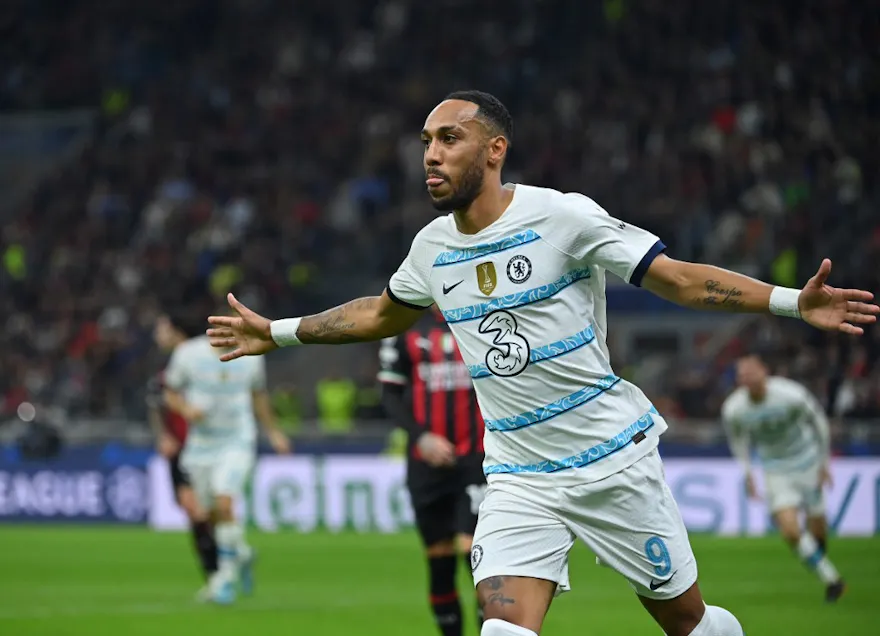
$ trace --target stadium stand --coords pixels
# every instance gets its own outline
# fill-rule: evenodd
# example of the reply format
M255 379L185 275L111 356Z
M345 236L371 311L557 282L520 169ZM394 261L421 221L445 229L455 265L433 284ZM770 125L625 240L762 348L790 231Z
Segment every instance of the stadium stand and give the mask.
M706 260L788 285L802 284L825 255L835 260L834 283L880 289L880 229L877 146L880 139L880 76L870 57L880 35L876 9L855 0L768 3L757 0L583 3L511 1L502 13L487 4L382 2L293 3L276 1L194 0L113 3L16 0L0 7L0 110L93 111L99 124L86 147L51 171L3 219L0 301L5 322L0 341L0 415L12 415L23 400L53 406L69 414L137 418L143 411L143 387L158 363L150 339L153 317L162 304L173 303L199 315L211 312L228 289L270 315L310 312L366 289L379 291L417 231L434 213L424 199L418 131L428 109L451 89L477 87L499 94L514 114L517 124L508 178L588 193L606 208L662 236L678 258ZM711 354L675 358L652 394L670 413L685 417L712 417L731 382L730 362L737 352L757 347L820 394L834 414L880 418L880 329L857 344L768 320L755 320ZM466 12L473 29L449 20L452 12ZM371 363L360 361L356 375L369 378ZM328 355L329 367L353 368Z

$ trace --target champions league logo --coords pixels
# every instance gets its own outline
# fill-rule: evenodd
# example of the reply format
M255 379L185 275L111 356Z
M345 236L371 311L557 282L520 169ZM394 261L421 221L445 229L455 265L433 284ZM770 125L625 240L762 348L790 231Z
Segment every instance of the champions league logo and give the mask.
M106 482L106 501L113 513L120 519L127 521L138 521L143 519L146 514L148 497L146 476L143 471L130 467L121 467L108 476Z

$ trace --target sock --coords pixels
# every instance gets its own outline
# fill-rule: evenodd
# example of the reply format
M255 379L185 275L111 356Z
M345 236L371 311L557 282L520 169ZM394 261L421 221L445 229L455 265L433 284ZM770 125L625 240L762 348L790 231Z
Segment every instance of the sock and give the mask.
M814 570L823 583L826 585L837 582L840 578L836 569L824 553L815 538L810 533L806 532L801 535L797 548L798 555L808 568Z
M818 545L821 551L826 555L828 554L827 544L827 540L828 539L824 538L815 537Z
M458 561L454 555L428 558L430 582L430 601L437 626L443 636L462 636L462 612L455 584L456 572Z
M238 571L237 567L238 549L239 545L243 540L243 530L240 525L234 522L221 522L216 525L215 536L217 545L218 563L218 573L222 580L229 581L237 579Z
M480 632L480 636L538 636L535 632L517 625L498 619L492 618L485 621Z
M199 558L205 578L208 579L217 569L217 547L214 536L213 529L210 523L205 521L191 523L191 532L193 540L193 544Z
M728 611L720 607L714 606L706 606L704 615L700 623L691 632L690 636L745 636L742 627L734 615Z

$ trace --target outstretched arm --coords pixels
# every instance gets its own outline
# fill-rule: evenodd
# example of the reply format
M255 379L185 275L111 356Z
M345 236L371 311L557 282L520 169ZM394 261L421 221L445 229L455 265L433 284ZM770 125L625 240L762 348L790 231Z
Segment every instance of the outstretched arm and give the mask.
M237 316L212 316L207 320L214 326L207 331L212 347L231 349L221 356L221 360L228 361L247 355L262 355L282 346L301 344L341 344L373 341L399 334L411 327L421 315L421 310L391 300L386 291L381 296L360 298L312 316L272 321L252 311L239 302L231 293L227 300Z
M874 295L867 291L829 287L826 282L831 271L831 262L827 258L823 261L816 275L811 278L802 290L798 290L776 287L731 271L708 265L678 261L661 254L655 258L648 268L642 282L643 286L658 295L674 303L694 309L749 313L769 313L800 318L817 328L857 335L864 333L861 325L875 323L880 307L870 303Z
M422 315L420 310L413 309L393 302L384 291L381 296L360 298L315 315L302 318L297 329L296 336L303 344L341 344L372 341L400 334L410 328Z

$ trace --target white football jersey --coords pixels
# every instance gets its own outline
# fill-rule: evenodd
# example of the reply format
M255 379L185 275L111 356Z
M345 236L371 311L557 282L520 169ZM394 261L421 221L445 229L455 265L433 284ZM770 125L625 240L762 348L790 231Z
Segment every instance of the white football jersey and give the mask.
M454 334L472 378L486 426L484 470L491 480L519 474L569 474L580 480L599 480L624 468L654 449L667 425L640 390L613 373L606 344L605 271L609 271L637 285L652 261L665 247L654 235L614 218L588 197L517 184L511 204L497 221L474 236L459 233L452 214L435 219L416 236L408 256L389 282L388 293L396 302L421 308L437 303Z
M725 428L731 443L731 450L744 465L748 466L751 449L754 448L765 470L776 472L791 472L805 469L827 459L829 451L829 429L826 415L815 397L802 385L790 379L774 376L767 379L766 395L761 402L753 402L746 387L738 387L724 402L721 412Z
M184 453L190 461L209 460L218 449L227 449L231 447L256 449L257 429L253 406L252 391L266 388L265 359L260 356L246 356L230 362L221 362L218 351L211 346L206 335L185 341L175 348L166 371L165 380L168 387L183 394L186 402L202 410L206 417L198 422L189 422L187 438Z

